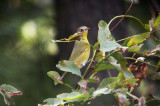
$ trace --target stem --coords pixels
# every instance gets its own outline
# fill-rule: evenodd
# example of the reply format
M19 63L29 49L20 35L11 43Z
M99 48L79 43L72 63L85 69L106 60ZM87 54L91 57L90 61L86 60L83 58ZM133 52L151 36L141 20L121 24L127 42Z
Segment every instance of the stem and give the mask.
M72 88L70 89L75 90L73 87L66 83L62 84L65 85L67 87Z
M93 63L95 56L97 50L94 50L93 55L91 59L90 63L84 73L82 77L83 80L87 75L87 73L89 69Z
M160 42L159 38L158 40L153 34L152 37L156 40Z
M120 51L118 50L116 50L106 56L103 60L98 63L99 64L100 64L107 59L113 54L116 52Z
M108 74L109 77L112 77L110 70L106 70Z
M120 51L118 50L116 50L106 56L103 60L96 64L99 65L100 64L107 59L113 54L116 52ZM91 78L98 72L94 72L90 77Z
M57 42L55 43L60 42L73 42L78 40L69 40L71 41L67 40L62 41L64 40L51 40L51 43L53 43Z
M118 18L124 17L125 16L125 17L130 18L132 18L136 20L145 28L145 25L141 22L143 21L141 21L137 18L133 16L129 15L126 15L127 16L124 15L118 15L120 16L115 16L108 24L108 28L109 26L112 22L113 21ZM113 29L109 30L112 31L112 30Z
M134 36L132 36L122 39L116 41L117 43L125 40L130 39L136 36L135 34Z
M61 77L62 80L64 77L67 73L68 72L64 72Z
M119 21L111 30L111 31L115 29L122 21L128 13L130 10L135 0L133 0L125 14Z

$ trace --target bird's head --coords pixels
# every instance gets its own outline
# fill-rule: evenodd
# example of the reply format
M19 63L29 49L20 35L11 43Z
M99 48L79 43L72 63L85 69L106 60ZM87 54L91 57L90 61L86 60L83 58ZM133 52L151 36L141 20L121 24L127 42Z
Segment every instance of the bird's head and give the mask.
M89 28L85 26L82 26L77 29L77 34L80 35L81 35L81 37L85 40L87 40L88 30Z
M70 36L69 39L70 40L87 40L88 30L89 28L85 26L82 26L78 28L76 33L75 34Z
M78 34L82 34L87 31L87 33L89 28L85 26L82 26L78 28L77 31Z

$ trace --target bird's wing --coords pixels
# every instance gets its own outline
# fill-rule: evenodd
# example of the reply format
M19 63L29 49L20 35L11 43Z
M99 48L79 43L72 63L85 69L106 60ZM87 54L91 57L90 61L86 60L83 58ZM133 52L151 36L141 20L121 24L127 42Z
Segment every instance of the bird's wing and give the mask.
M71 55L69 59L71 61L76 61L83 53L84 52L87 50L88 45L89 44L82 41L76 41L73 48Z

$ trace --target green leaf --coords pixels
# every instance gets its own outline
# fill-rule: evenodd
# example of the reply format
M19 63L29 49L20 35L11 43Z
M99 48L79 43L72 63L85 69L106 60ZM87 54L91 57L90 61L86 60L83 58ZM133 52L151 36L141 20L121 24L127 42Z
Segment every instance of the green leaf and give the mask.
M127 62L124 58L123 56L120 52L116 52L111 55L117 60L117 64L120 64L121 66L121 68L126 69Z
M108 52L116 49L117 48L122 46L120 45L119 44L115 42L115 38L112 36L108 26L106 22L102 21L100 21L98 25L99 29L98 34L98 40L100 44L100 50L103 52Z
M120 72L122 72L124 76L126 79L130 79L134 78L133 74L131 72L127 71L126 66L127 63L121 54L117 53L114 53L113 56L115 57L110 56L108 59L110 62L115 68L117 70Z
M132 52L136 53L139 52L143 44L139 44L141 45L134 45L128 48L127 50L128 52Z
M57 99L58 98L62 100L72 101L72 102L80 100L84 97L84 94L81 94L77 92L73 92L69 93L63 93L59 95L57 95Z
M102 80L97 89L98 90L99 89L106 88L106 87L110 89L113 89L114 88L116 83L119 83L119 79L116 77L109 77L111 78L106 78ZM113 86L112 87L112 85L113 85Z
M100 89L99 89L93 92L93 94L92 98L96 98L94 97L99 96L102 94L107 94L111 93L112 89L106 88L102 88Z
M14 87L10 85L4 84L3 83L0 87L0 92L4 98L5 103L8 105L15 105L15 104L11 97L14 96L18 96L24 94L22 92L18 90Z
M80 69L73 63L75 62L65 60L59 61L58 65L55 66L62 71L68 72L72 72L71 73L76 75L81 76L81 74Z
M78 82L78 86L79 84L81 88L82 87L84 89L86 89L87 85L88 82L86 80L82 80Z
M63 100L56 98L47 98L49 99L45 99L43 102L47 103L48 105L52 105L57 106L61 104L65 104L65 102L63 102Z
M95 50L98 48L99 44L99 42L96 42L93 47L94 51Z
M158 17L157 17L155 22L153 26L156 28L156 27L160 25L160 15L159 13Z
M107 24L107 23L102 20L101 20L98 25L99 29L98 34L98 40L100 44L101 44L107 40L110 41L114 41L115 39L111 34L111 33Z
M94 68L95 73L96 72L105 70L114 69L116 68L110 63L106 61L105 61L101 63L96 65Z
M127 46L127 45L129 41L129 39L125 40L121 45L123 46Z
M104 41L104 42L100 44L100 50L103 52L109 52L118 48L121 48L122 46L114 41Z
M133 74L129 71L125 70L122 70L122 72L124 76L126 79L130 79L135 78Z
M150 37L150 32L145 32L147 33L144 33L136 35L132 38L131 38L127 44L128 47L134 45L141 43L146 40L146 39Z
M129 99L128 101L127 97L125 93L117 93L119 104L123 106L129 106L130 104Z
M92 77L88 79L87 78L87 82L93 83L97 83L101 80L100 79L98 76L94 76Z
M148 31L150 31L150 25L149 24L145 24L145 29Z
M131 83L135 83L140 79L125 79L127 80L123 80L123 82Z
M9 92L14 92L16 93L21 92L19 91L14 87L10 85L4 84L0 86L1 89L4 89Z
M54 71L51 71L47 72L47 75L54 80L54 84L57 85L58 83L63 84L63 83L60 76L58 72Z
M105 56L105 52L99 51L98 50L95 57L95 61L99 62L103 60Z
M96 91L93 92L93 98L95 98L95 97L100 95L103 94L110 94L115 88L119 82L119 79L115 77L111 77L109 78L103 79L99 85Z

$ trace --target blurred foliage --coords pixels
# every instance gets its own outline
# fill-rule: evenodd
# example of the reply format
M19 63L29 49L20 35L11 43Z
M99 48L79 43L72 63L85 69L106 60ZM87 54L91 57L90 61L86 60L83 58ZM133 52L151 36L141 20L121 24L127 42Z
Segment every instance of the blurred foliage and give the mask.
M53 19L54 15L53 2L52 0L13 0L14 1L8 0L3 0L0 5L0 63L0 84L6 83L14 86L18 89L23 92L23 95L18 97L13 98L17 106L33 106L40 102L45 98L52 95L57 93L53 92L54 88L51 85L50 79L47 77L46 72L54 68L53 64L55 64L54 58L58 51L56 44L51 44L49 40L54 38L56 32L54 28L55 23ZM0 96L0 105L3 106L4 104L3 98L4 97Z

